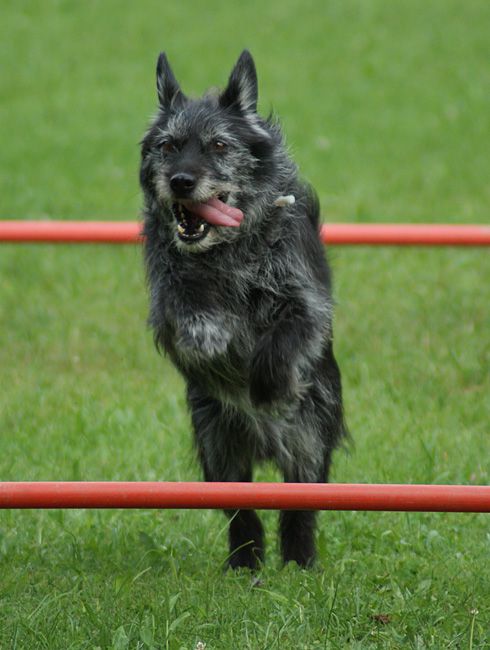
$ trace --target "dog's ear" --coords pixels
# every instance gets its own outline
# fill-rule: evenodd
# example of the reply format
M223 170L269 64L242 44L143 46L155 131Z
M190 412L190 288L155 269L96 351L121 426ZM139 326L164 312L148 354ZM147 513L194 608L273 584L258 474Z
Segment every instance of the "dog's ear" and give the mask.
M258 90L257 77L255 65L252 56L248 50L244 50L241 54L231 73L227 86L220 96L219 100L221 105L225 107L235 107L245 113L255 113L257 108Z
M163 51L159 56L157 64L156 75L158 98L162 109L167 110L177 106L185 102L186 98L182 92L178 83L170 67L166 55Z

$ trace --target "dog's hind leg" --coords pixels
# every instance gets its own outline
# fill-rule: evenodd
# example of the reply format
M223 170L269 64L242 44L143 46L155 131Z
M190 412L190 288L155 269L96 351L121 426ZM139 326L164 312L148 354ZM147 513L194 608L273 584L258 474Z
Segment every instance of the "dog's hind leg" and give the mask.
M224 510L225 514L229 519L229 547L228 566L234 570L242 567L256 570L264 561L264 534L262 524L256 512L252 510ZM234 474L232 478L228 478L229 474L210 473L205 467L205 480L214 481L225 481L230 480L249 483L252 479L252 469L251 465L245 470L242 466L240 474Z
M313 564L316 556L315 547L316 511L281 511L280 516L281 552L284 564L294 560L300 567L308 567Z
M280 537L281 553L284 564L294 560L300 567L309 567L313 565L316 555L315 538L317 511L296 511L280 511ZM330 463L330 453L327 453L321 469L314 480L306 480L302 474L295 468L290 472L285 472L285 481L290 482L311 482L320 483L328 481L328 470Z
M256 512L252 510L226 510L225 513L230 519L229 528L229 544L230 554L228 560L229 566L234 569L245 567L253 570L258 568L264 562L264 536L262 524Z
M239 412L229 406L225 406L219 401L204 395L197 389L188 389L188 399L192 414L196 442L201 463L206 481L229 481L248 482L252 480L252 455L248 445L247 422ZM262 524L256 513L251 510L224 510L229 520L229 552L228 565L232 568L246 567L250 569L257 569L264 560L264 536Z
M308 482L321 483L328 482L332 451L346 434L342 410L341 381L339 369L334 357L331 343L329 343L315 372L315 380L311 388L308 397L304 399L297 426L302 435L298 438L303 441L303 454L297 455L295 464L291 467L283 467L285 482ZM280 517L281 549L284 562L295 561L301 566L309 566L315 561L315 537L316 511L282 511Z

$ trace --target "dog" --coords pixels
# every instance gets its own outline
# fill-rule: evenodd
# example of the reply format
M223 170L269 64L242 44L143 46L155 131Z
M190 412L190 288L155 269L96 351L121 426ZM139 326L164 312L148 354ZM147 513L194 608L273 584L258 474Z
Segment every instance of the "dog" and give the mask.
M192 100L184 95L163 52L157 62L158 111L141 142L140 183L143 191L144 253L150 304L149 320L157 347L168 355L185 379L197 451L206 481L251 481L254 464L263 460L274 460L287 482L327 482L332 453L345 435L340 372L333 353L331 273L319 237L319 203L313 190L299 178L297 167L287 153L278 121L273 117L263 119L257 112L257 75L252 55L245 49L234 66L225 89ZM229 566L256 569L264 560L264 537L262 523L254 511L225 511L229 519ZM315 559L315 511L281 511L280 516L280 544L283 561L309 567Z

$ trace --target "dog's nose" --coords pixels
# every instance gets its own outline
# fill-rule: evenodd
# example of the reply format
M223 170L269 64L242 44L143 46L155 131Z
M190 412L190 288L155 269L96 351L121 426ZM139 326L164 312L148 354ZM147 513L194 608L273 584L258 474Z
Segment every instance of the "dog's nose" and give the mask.
M194 176L188 173L177 173L172 176L170 180L170 185L173 192L178 196L187 196L194 188L196 184L196 180Z

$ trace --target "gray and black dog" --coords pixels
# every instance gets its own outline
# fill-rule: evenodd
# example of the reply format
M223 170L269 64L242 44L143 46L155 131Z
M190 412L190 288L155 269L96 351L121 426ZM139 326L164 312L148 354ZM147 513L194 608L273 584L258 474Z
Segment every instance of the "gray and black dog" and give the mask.
M145 256L150 297L150 322L157 346L168 354L187 382L187 395L199 457L206 481L251 481L254 462L271 459L278 465L287 482L327 482L331 455L345 433L339 369L333 354L331 276L319 238L319 205L313 190L299 179L297 168L288 155L277 120L257 115L257 76L251 53L244 50L233 69L225 89L194 100L184 96L164 54L160 55L157 66L158 112L143 139L140 180L144 195ZM230 566L256 568L264 559L263 528L254 511L229 511ZM284 562L292 560L305 567L315 559L315 513L310 511L282 511L280 518L281 551Z

